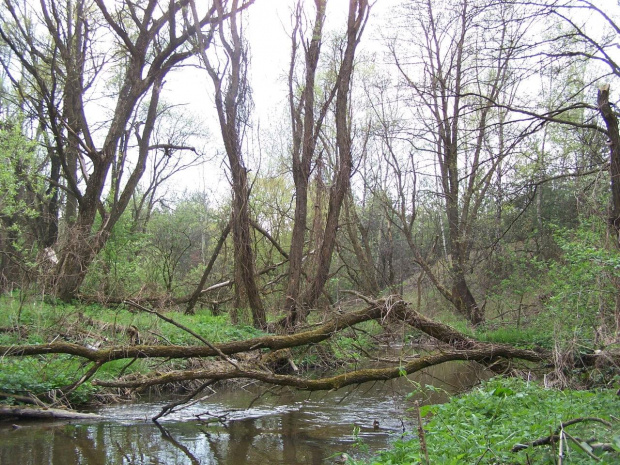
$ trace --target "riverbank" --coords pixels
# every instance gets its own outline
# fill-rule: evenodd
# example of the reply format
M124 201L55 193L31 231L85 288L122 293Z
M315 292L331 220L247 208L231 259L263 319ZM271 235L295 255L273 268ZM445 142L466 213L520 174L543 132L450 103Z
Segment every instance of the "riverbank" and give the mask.
M397 379L410 384L408 392L425 393L440 389L436 383L412 383L412 374L426 372L432 366L447 366L445 362L454 361L459 366L475 360L491 372L507 372L564 386L580 380L583 387L595 385L614 385L613 368L618 355L613 352L567 352L573 362L554 358L555 353L526 339L520 344L491 343L475 340L479 333L487 341L498 336L487 328L476 328L467 334L416 312L406 301L394 296L376 301L363 297L363 308L314 315L315 320L292 335L264 334L248 326L230 324L226 315L213 315L207 309L188 316L169 309L165 314L155 310L140 312L141 306L115 307L58 305L47 302L34 302L27 306L17 299L7 300L10 305L3 315L7 323L2 326L3 352L8 362L0 377L4 403L16 403L27 397L47 407L119 400L138 395L159 396L165 392L191 392L170 406L175 407L206 396L216 380L228 381L232 379L262 381L281 388L261 388L266 392L294 386L301 391L340 391L345 386L364 387L364 381ZM482 419L474 408L471 414L455 427L452 423L444 440L451 450L441 457L468 457L455 452L450 436L460 436L461 431L477 430ZM526 390L516 385L495 387L491 395L504 399L522 399ZM427 447L396 443L396 448L424 458L433 451ZM396 342L405 350L390 354L379 351L382 344ZM489 375L485 374L462 388L448 392L452 396ZM375 426L365 414L365 425L352 425L353 430ZM429 337L434 343L430 350L418 344ZM614 440L606 442L602 452L612 453ZM483 438L486 452L491 447L489 431ZM558 401L558 411L565 411L571 404ZM387 454L380 463L408 463L395 461ZM429 424L441 416L441 408L437 407ZM504 336L519 337L521 328ZM466 450L477 455L480 451L472 446ZM598 416L594 423L611 421ZM589 444L579 447L584 451L593 446ZM355 445L362 447L364 443L355 439ZM547 394L532 393L542 399ZM447 419L457 417L449 411ZM404 424L400 435L408 431ZM378 363L377 369L368 363Z
M518 378L495 378L467 393L453 397L446 403L419 407L425 430L421 436L416 428L391 445L390 449L370 460L348 461L357 465L434 464L553 464L561 463L580 464L604 463L609 464L620 464L620 398L614 389L585 391L552 389Z

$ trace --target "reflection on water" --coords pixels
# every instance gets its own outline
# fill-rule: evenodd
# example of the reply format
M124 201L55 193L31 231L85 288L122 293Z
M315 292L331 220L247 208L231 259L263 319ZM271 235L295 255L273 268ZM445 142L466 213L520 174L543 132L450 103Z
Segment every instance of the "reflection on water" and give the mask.
M166 402L150 402L102 407L98 412L111 420L94 423L78 424L56 423L28 423L15 430L9 425L0 425L0 464L38 465L107 464L208 464L228 465L249 464L317 464L332 463L335 455L344 451L354 456L361 454L355 443L354 428L372 452L389 446L390 440L414 428L408 409L416 398L428 403L444 402L446 395L436 391L429 399L421 394L407 400L404 396L415 389L415 383L435 385L451 393L468 387L480 378L479 368L472 364L444 364L406 379L366 384L349 389L326 393L308 393L272 388L265 394L265 386L252 385L220 390L202 402L168 416L158 425L149 420ZM199 421L221 415L227 416L224 423ZM379 420L380 429L373 429L373 420Z

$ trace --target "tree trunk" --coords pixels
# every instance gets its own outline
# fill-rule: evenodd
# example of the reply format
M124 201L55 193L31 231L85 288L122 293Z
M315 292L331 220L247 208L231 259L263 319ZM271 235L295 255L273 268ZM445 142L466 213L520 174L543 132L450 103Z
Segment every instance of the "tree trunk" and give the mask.
M239 284L242 303L246 298L252 313L253 325L257 328L266 328L266 314L260 296L255 277L254 261L248 204L249 198L247 183L247 171L240 163L229 156L233 178L233 201L232 224L235 264L238 279L237 286Z
M338 164L336 177L330 191L328 209L323 238L318 251L316 275L302 298L304 305L309 308L315 305L327 281L334 250L339 223L340 212L345 196L349 189L352 170L352 149L351 130L349 116L349 95L353 72L355 52L365 25L368 15L368 0L350 0L347 27L347 41L337 78L336 107L335 111L336 129L336 142L338 153Z
M461 313L474 327L484 322L484 316L470 290L462 270L452 268L453 275L452 302L459 313Z
M250 307L254 326L258 328L266 328L266 315L255 278L254 263L254 254L250 226L248 172L245 166L242 151L242 136L246 122L243 115L248 111L249 85L247 79L248 56L237 24L238 0L233 0L230 12L225 12L222 2L214 2L219 19L218 28L220 41L229 61L226 70L226 76L220 75L220 67L211 63L205 51L206 47L204 36L199 35L201 56L215 87L215 103L222 136L230 168L233 195L232 202L232 223L231 228L233 233L235 268L235 301L238 307L246 299ZM190 0L194 24L198 24L199 20L195 2ZM224 29L224 20L229 22L228 38ZM224 77L227 83L224 89Z
M620 249L620 134L618 118L609 102L609 96L610 86L607 84L601 86L598 91L597 101L599 110L606 124L609 139L608 144L610 148L610 167L612 207L611 215L608 219L609 229L615 240L614 241L616 247ZM615 335L620 334L620 289L617 285L614 314L615 322Z
M288 76L290 112L293 138L292 159L292 170L295 187L295 210L289 257L289 273L284 305L287 316L284 324L291 329L304 317L300 309L302 303L299 301L308 212L308 192L312 161L314 156L319 134L331 97L326 100L315 119L315 80L320 54L323 27L327 0L317 0L315 19L309 44L304 49L305 78L304 87L299 102L295 102L297 92L294 81L295 64L300 41L306 41L301 32L303 3L298 2L295 14L295 25L292 36L291 62Z
M32 420L33 419L44 419L48 420L63 419L90 420L100 420L104 418L102 416L90 413L83 413L72 410L51 408L11 406L5 405L0 406L0 418L6 419L11 418L16 418Z
M610 226L613 230L617 245L619 244L618 237L620 230L620 135L618 118L611 106L609 102L609 97L610 87L607 83L599 88L597 101L599 110L605 122L609 139L608 143L610 150L610 175L611 179L612 211L609 220Z

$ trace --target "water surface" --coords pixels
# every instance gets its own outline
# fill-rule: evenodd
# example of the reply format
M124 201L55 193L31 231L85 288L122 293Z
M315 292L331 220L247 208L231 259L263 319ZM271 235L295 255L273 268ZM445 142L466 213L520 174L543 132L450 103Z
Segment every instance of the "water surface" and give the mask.
M416 399L424 403L443 402L449 394L468 388L483 376L476 364L451 363L428 369L406 379L371 383L327 393L321 392L310 393L271 387L254 383L216 389L206 399L161 419L158 425L149 420L159 412L166 401L144 399L137 403L104 406L97 410L106 420L91 423L41 422L20 423L20 429L0 423L0 465L143 464L211 464L215 465L264 464L299 465L332 463L338 454L346 452L353 456L363 456L365 449L376 452L389 446L390 441L415 428L410 409ZM426 384L436 386L441 391L415 395L408 400L405 395ZM372 427L375 420L379 421L379 429Z

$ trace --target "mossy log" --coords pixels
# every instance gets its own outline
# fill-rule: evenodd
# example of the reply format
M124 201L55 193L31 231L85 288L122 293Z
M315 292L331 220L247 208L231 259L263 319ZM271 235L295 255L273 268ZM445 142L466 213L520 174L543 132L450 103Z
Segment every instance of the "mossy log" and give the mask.
M477 341L444 324L431 320L413 309L400 298L393 296L388 298L375 301L366 299L369 305L362 310L336 315L330 320L316 328L293 334L279 335L268 335L241 341L190 346L156 345L118 346L96 349L63 342L36 345L0 346L0 356L26 356L46 354L67 354L91 360L95 364L80 383L93 377L98 369L109 361L121 359L150 358L195 358L218 357L230 363L214 363L200 369L154 373L137 377L128 377L114 381L93 380L93 384L110 387L146 388L154 385L193 380L220 380L236 378L246 378L308 390L330 390L374 380L386 380L413 373L428 367L450 361L476 361L495 368L504 366L498 362L517 359L538 363L553 363L550 352L522 349L506 344L491 344ZM376 320L382 323L393 321L402 321L434 338L438 344L438 352L403 363L392 364L383 368L365 369L319 379L307 379L301 376L277 374L266 368L260 360L274 352L324 341L340 331L369 320ZM259 350L263 349L262 357L243 357L235 355Z
M100 420L104 417L95 414L78 412L73 410L42 407L30 407L16 406L0 405L0 419L13 419L17 418L26 419L43 419L52 420L56 419L69 420Z

